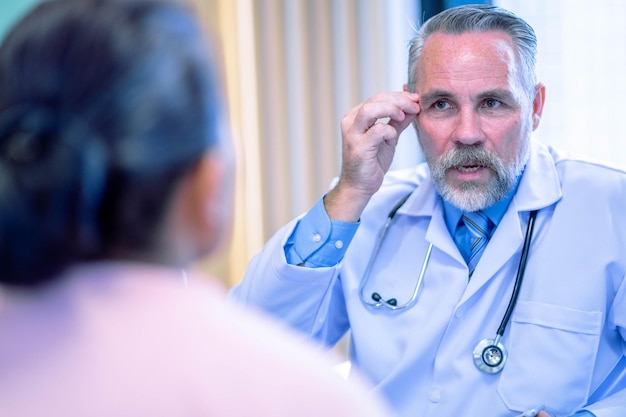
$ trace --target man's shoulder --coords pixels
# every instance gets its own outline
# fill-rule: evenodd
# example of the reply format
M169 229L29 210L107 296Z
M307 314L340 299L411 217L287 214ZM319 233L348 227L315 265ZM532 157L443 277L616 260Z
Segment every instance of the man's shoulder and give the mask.
M626 176L626 164L621 165L592 157L575 152L562 150L549 146L547 148L554 161L555 167L560 171L571 169L576 169L588 173L592 173L621 176Z
M563 191L570 190L576 190L577 193L584 193L588 192L595 195L604 194L622 193L626 185L626 167L573 152L563 151L548 147L549 151L554 161L554 165Z

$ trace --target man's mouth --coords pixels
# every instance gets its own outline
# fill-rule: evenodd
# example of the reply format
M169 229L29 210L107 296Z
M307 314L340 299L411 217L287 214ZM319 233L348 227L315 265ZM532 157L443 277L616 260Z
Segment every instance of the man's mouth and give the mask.
M474 172L485 166L482 165L474 164L469 164L467 165L459 165L455 167L455 168L461 172L465 173L469 173Z

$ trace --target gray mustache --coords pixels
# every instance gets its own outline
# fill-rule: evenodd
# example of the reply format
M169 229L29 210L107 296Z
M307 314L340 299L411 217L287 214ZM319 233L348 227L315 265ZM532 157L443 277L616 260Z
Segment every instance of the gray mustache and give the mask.
M489 167L495 170L501 166L502 166L502 162L497 156L490 152L485 150L482 146L470 145L455 148L442 156L439 162L444 169L446 169L461 165L480 165Z

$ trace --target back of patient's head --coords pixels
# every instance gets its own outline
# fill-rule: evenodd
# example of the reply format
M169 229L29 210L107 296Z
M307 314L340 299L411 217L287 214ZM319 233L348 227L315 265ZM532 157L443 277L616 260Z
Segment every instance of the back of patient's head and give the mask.
M185 6L168 1L152 0L54 0L41 3L9 32L0 49L0 269L0 281L14 285L29 286L46 282L72 263L83 260L107 258L111 253L149 251L172 196L182 177L196 165L206 151L220 144L221 94L208 46L200 24Z

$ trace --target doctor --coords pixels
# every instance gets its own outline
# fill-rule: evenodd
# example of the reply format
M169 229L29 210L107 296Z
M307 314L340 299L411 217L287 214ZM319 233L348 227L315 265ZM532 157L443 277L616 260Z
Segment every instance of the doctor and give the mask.
M535 80L536 37L531 26L508 11L490 6L463 6L445 11L425 23L410 46L408 84L402 92L380 94L350 110L342 121L343 151L342 171L338 182L309 212L282 228L253 260L243 281L231 291L232 297L269 311L315 339L332 346L351 330L351 359L354 366L371 379L401 416L475 417L568 416L626 417L626 172L552 149L532 140L530 133L540 125L546 88ZM415 126L427 163L399 172L388 172L399 134L411 124Z

